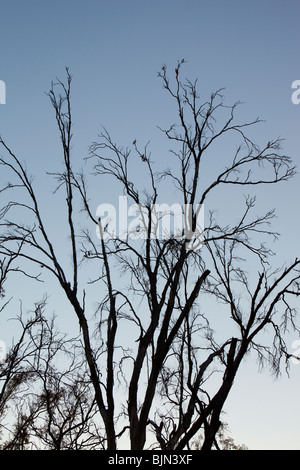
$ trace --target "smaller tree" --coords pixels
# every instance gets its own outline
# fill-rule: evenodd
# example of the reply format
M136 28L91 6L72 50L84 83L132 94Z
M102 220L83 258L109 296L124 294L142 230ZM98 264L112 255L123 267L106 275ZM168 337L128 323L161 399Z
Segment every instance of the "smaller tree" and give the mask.
M42 314L46 305L45 300L37 304L32 317L25 321L23 314L18 317L18 321L22 329L22 333L17 344L10 349L5 359L0 366L0 382L2 386L0 396L0 426L3 431L2 450L22 450L30 448L61 450L101 448L103 439L94 419L97 412L89 378L82 356L82 347L78 338L68 338L56 329L54 316L50 321Z
M30 318L24 319L22 312L17 318L18 323L21 331L18 341L10 347L0 364L0 429L3 435L10 435L9 427L6 422L11 422L15 419L21 418L13 413L17 410L17 403L26 396L26 394L34 382L35 377L32 365L39 354L42 347L42 343L37 344L29 341L33 329L40 326L42 322L42 311L44 302L36 304L34 315ZM22 447L28 437L23 433L22 439L18 438L18 447Z

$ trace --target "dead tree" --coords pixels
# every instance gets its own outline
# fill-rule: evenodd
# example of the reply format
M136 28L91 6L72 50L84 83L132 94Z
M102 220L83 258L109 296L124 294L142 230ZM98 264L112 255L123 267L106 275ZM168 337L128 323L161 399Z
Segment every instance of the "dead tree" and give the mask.
M105 129L91 146L88 161L92 163L97 184L101 185L101 178L110 178L140 212L139 227L123 236L110 236L91 204L85 175L74 170L71 155L72 122L70 93L71 77L67 69L67 84L60 81L52 85L49 96L56 115L63 151L64 172L56 173L59 191L63 189L72 269L70 274L51 239L32 183L24 166L3 139L0 143L7 154L0 162L17 179L2 190L6 193L21 187L27 196L21 203L8 199L1 212L7 217L2 221L1 252L39 266L55 277L70 303L79 322L84 346L84 351L96 402L103 425L106 448L112 450L117 448L118 439L128 431L131 449L140 450L150 445L166 449L184 450L201 429L204 433L203 449L211 449L221 424L221 414L243 358L252 349L262 358L269 359L277 372L283 359L290 359L284 339L282 327L276 316L282 311L284 315L284 327L297 329L292 299L299 295L299 261L295 260L274 277L270 276L268 238L275 235L270 227L274 211L254 216L255 197L246 196L240 215L228 213L225 227L211 212L203 227L198 227L198 211L220 187L224 193L231 188L252 190L261 185L279 184L288 180L295 174L291 159L282 153L280 139L270 141L261 147L253 142L246 131L260 123L259 119L246 123L235 123L235 114L238 104L225 105L221 90L213 93L207 101L199 99L196 82L181 80L182 61L177 64L172 85L165 65L158 75L177 109L177 122L161 130L171 144L172 170L165 169L158 174L147 145L140 146L137 139L125 149L117 145ZM182 230L162 237L154 236L159 219L153 210L161 200L161 188L167 186L176 190L181 207L188 208L187 220ZM82 273L84 264L98 271L92 283L99 283L96 336L92 335L86 288ZM222 302L225 317L235 327L226 339L212 328L216 306L204 309L200 301L208 298L212 302ZM205 173L206 158L215 159L214 144L223 142L228 135L236 147L232 155L223 151L222 160L211 166L214 171L208 183ZM258 281L251 286L241 260L250 257L255 258L261 269ZM76 213L75 197L80 199L93 230L97 226L99 240L87 229L79 233L80 214ZM28 211L32 221L31 226L14 221L13 212L16 206ZM275 333L273 347L260 342L260 333L267 328ZM145 173L142 186L135 176L133 168L140 163ZM240 299L244 296L250 298L247 307ZM215 380L217 369L222 371L221 378ZM116 385L123 386L121 395ZM61 94L55 93L59 86Z

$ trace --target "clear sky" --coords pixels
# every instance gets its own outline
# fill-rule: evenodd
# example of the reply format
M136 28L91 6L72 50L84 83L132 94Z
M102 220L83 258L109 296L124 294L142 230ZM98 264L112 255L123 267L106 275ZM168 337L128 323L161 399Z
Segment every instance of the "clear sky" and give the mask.
M191 78L198 78L200 88L204 95L221 87L227 88L225 94L230 103L240 99L244 104L240 115L248 120L258 117L266 120L265 125L258 128L257 139L266 141L279 136L286 138L283 149L299 164L300 106L291 103L292 81L300 79L299 51L300 37L300 0L209 0L50 0L0 0L0 79L6 83L6 105L0 105L0 134L27 163L27 167L37 178L37 185L42 185L44 172L56 169L58 142L55 138L55 125L53 112L46 94L54 77L64 78L64 70L67 65L73 77L74 154L79 166L87 152L88 145L97 138L101 125L105 126L120 145L129 145L134 138L152 142L158 159L163 157L158 152L160 137L156 126L173 123L172 108L156 74L164 62L171 70L182 57L187 61L185 74ZM227 420L235 440L252 448L285 449L300 449L300 406L299 401L300 365L292 368L289 381L284 377L276 382L265 373L258 375L253 364L246 364L242 369L227 407ZM297 254L300 227L299 218L299 174L291 183L275 191L267 202L276 207L278 212L277 226L282 234L282 241L279 247L279 263ZM111 189L109 185L99 191L99 203L108 202ZM266 202L261 191L262 204Z

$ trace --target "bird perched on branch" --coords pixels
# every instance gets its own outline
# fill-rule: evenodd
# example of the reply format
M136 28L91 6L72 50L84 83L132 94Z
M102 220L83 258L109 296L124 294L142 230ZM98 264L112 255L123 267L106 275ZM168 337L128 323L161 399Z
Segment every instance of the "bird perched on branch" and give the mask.
M133 140L132 145L135 145L136 143L136 139L134 139L134 142Z
M141 158L143 162L146 162L147 160L144 154L140 156L142 157Z

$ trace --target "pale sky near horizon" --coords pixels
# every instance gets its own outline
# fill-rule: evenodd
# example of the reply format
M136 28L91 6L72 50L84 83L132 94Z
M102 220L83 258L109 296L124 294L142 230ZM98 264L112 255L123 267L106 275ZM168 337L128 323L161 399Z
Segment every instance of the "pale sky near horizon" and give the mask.
M256 136L259 142L284 137L284 149L298 167L300 144L300 106L292 103L292 82L300 79L299 47L300 41L300 4L298 0L254 0L250 2L234 0L106 0L42 0L2 0L0 7L0 79L6 84L6 104L0 104L0 134L27 165L30 172L36 176L37 188L42 191L45 171L55 171L59 144L55 139L56 127L53 111L45 94L56 77L63 79L67 65L73 78L72 87L72 105L74 124L74 157L79 166L90 144L95 140L103 124L111 133L114 140L125 147L135 138L144 143L150 140L155 151L152 159L160 158L158 150L160 135L156 126L164 127L173 122L172 106L156 74L164 63L172 71L178 60L184 58L186 62L184 74L190 78L198 78L199 88L205 97L217 89L225 87L224 95L229 103L239 100L243 102L241 113L242 120L253 120L258 116L266 122L258 127ZM228 401L226 421L235 441L252 449L300 449L300 364L291 367L290 380L284 374L276 383L266 370L258 375L256 365L246 362L238 375L234 389ZM300 231L299 212L300 192L299 188L300 178L298 173L291 183L280 187L265 198L264 190L258 191L262 204L269 203L278 210L277 228L282 233L276 265L297 256ZM109 202L112 189L109 183L99 194L99 202ZM3 335L0 324L0 340Z

